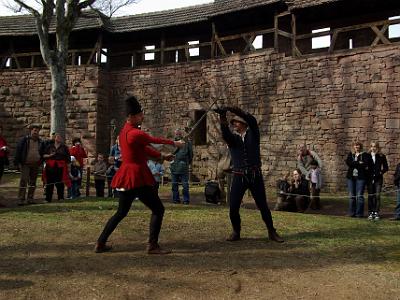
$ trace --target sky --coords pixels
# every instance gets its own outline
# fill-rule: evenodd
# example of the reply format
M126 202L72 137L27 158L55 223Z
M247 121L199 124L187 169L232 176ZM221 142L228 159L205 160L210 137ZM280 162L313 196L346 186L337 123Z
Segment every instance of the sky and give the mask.
M170 9L181 7L194 5L208 3L213 2L213 0L138 0L138 2L122 9L116 14L116 16L121 15L130 15ZM3 2L6 0L0 0L0 16L13 15L13 12L4 7ZM7 1L12 2L12 0ZM27 0L28 2L32 0Z

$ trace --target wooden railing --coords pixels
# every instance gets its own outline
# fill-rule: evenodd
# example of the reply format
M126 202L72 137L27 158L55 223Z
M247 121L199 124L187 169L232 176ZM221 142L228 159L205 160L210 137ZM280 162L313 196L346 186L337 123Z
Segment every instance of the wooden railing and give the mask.
M390 25L400 24L400 19L379 21L343 27L316 33L301 34L297 35L296 22L296 16L287 12L275 16L274 24L274 28L260 30L225 36L219 36L213 23L211 40L191 45L189 44L165 47L165 39L161 40L160 47L150 50L138 50L115 52L111 54L102 50L102 41L101 36L93 48L79 49L73 49L69 50L68 65L78 65L77 57L85 58L85 61L81 61L79 65L86 65L101 64L100 56L105 54L111 62L114 57L130 56L132 63L128 66L135 67L145 64L158 64L173 63L177 61L166 61L165 54L169 52L183 51L185 57L183 61L188 62L197 58L190 55L190 49L198 48L203 49L201 59L207 59L229 55L224 43L229 41L240 40L244 41L245 45L243 49L235 48L236 52L246 53L251 52L256 50L253 45L255 38L260 35L266 36L271 33L272 37L271 40L275 51L281 52L278 42L280 37L289 39L291 43L291 52L293 56L298 57L309 53L302 53L298 47L298 41L305 40L329 35L331 39L330 45L326 50L327 53L332 53L335 49L337 40L340 35L346 32L366 29L370 29L376 34L373 42L368 46L373 47L381 43L387 45L393 42L385 35ZM0 55L0 69L13 68L11 69L32 68L39 66L44 66L40 52L32 52L28 53L11 53L4 55ZM292 32L287 32L283 30L279 29L279 19L286 16L291 17L291 28ZM153 61L144 61L143 56L148 53L158 54L158 59ZM11 66L6 66L8 59L12 60ZM25 60L24 64L20 64L23 57ZM108 62L109 67L113 67L112 63ZM203 54L208 52L208 56Z

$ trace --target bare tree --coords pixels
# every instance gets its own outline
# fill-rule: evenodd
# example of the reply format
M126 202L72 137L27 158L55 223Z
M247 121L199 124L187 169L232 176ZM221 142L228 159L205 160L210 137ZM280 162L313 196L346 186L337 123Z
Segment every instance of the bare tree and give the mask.
M16 12L26 11L35 17L37 33L40 41L40 51L44 61L50 71L52 83L51 98L51 112L50 116L51 122L51 132L58 132L65 138L66 126L66 110L65 99L68 87L66 70L69 46L69 37L75 25L83 10L96 4L102 11L105 7L104 3L108 3L108 8L112 15L118 9L133 2L126 0L96 0L10 0L6 6ZM50 35L55 34L55 44L50 41Z
M117 11L123 7L136 3L137 3L141 0L99 0L92 6L95 8L99 10L103 13L109 17L112 17Z

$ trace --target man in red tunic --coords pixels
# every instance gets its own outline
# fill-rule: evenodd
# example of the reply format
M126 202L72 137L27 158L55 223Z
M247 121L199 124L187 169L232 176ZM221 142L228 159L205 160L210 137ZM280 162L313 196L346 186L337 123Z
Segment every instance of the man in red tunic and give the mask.
M172 154L164 156L158 151L149 145L152 144L167 144L179 147L183 147L185 143L182 141L175 141L162 138L156 138L149 135L139 128L144 119L143 109L135 97L131 96L125 100L126 104L127 121L119 135L120 147L124 160L121 166L115 175L112 182L112 188L119 190L119 204L117 212L110 218L98 239L95 248L95 253L101 253L111 250L111 246L106 244L108 238L129 211L133 201L137 196L152 212L150 223L150 231L147 252L149 254L169 254L171 251L163 249L159 246L158 241L159 233L161 228L164 212L164 207L155 188L155 180L147 164L148 157L161 159L172 160L173 156Z

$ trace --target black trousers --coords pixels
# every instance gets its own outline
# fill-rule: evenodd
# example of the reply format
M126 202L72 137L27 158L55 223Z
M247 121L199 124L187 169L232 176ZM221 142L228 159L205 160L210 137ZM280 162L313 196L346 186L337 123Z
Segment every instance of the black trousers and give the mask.
M55 167L46 167L45 171L46 173L46 178L47 180L45 189L46 199L47 202L51 202L54 189L54 185L55 185L57 190L58 200L60 200L64 199L64 184L62 180L63 180L63 168Z
M105 178L104 180L102 179L95 179L95 183L96 197L104 197L105 182Z
M379 212L380 210L380 206L381 198L380 194L382 190L383 184L383 180L378 179L380 180L376 180L373 182L371 181L367 183L368 197L368 212L369 214L373 212Z
M136 197L152 211L150 222L149 243L157 243L161 227L165 209L154 187L150 186L145 186L122 192L118 192L119 196L119 205L116 213L110 218L98 239L98 243L106 243L109 237L118 225L127 215L131 207L133 201Z
M247 189L249 189L261 214L263 220L269 230L274 230L272 216L269 207L268 207L264 183L261 172L257 172L250 178L242 175L234 174L231 188L230 193L230 218L233 229L235 233L240 233L241 227L241 220L239 211L243 197Z

